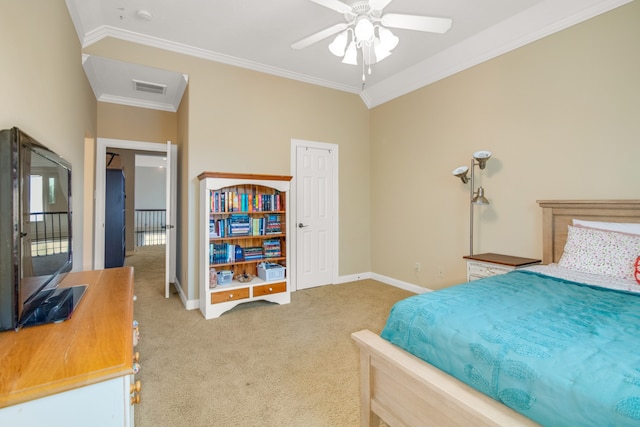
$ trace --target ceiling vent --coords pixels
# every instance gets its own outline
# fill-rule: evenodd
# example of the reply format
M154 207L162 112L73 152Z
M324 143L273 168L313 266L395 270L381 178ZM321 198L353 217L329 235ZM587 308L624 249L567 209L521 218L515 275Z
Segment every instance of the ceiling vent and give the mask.
M165 95L167 86L160 84L141 81L133 79L134 87L135 91L151 93Z

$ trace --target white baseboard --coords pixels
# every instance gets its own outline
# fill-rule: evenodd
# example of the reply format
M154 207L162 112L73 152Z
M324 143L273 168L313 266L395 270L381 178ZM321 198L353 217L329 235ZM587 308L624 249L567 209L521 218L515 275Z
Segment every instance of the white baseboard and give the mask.
M426 288L410 283L402 281L392 278L375 273L368 272L366 273L362 273L338 277L336 284L340 284L355 281L367 279L372 279L396 287L418 294L424 293L433 291L432 289Z
M187 300L184 292L180 283L178 279L176 278L174 285L175 288L178 292L178 294L180 298L185 309L190 310L198 309L199 307L199 300Z
M375 273L368 272L344 276L339 276L334 284L340 284L367 279L371 279L411 292L419 294L433 291L432 289L426 288L407 282L402 281ZM199 300L187 300L180 283L176 278L174 286L177 291L185 309L190 310L199 309Z

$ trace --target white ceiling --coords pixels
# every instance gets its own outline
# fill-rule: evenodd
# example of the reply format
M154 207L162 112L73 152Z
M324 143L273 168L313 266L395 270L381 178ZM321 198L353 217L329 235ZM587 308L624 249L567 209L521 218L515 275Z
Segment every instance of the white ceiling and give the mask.
M391 29L401 40L390 57L372 66L372 73L362 82L362 67L344 64L329 52L328 46L335 36L328 37L302 50L294 50L289 45L312 34L346 20L342 14L307 0L65 0L83 48L107 37L112 37L349 92L359 94L366 105L371 108L443 78L624 4L632 0L393 0L383 11L388 12L453 18L453 26L445 35L398 29ZM83 60L85 70L98 100L170 111L176 111L188 80L186 75L108 59L84 55ZM134 91L132 79L166 86L166 93L162 95ZM151 20L140 18L139 11L149 12Z

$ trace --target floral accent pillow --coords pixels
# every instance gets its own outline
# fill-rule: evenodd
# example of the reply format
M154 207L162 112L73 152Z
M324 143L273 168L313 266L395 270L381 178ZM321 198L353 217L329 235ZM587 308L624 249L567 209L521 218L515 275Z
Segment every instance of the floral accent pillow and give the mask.
M640 255L640 236L588 228L568 226L568 234L563 254L558 264L563 267L594 274L610 276L625 279L635 279L634 262Z
M635 264L635 268L634 275L636 281L640 284L640 255L636 260Z

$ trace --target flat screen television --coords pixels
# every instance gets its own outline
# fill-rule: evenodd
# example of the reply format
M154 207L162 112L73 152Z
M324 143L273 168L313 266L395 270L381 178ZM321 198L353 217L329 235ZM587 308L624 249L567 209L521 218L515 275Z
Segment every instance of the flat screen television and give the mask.
M71 164L17 128L0 130L0 331L65 320L69 317L82 296L85 287L58 288L58 284L72 267L72 216L71 193Z

